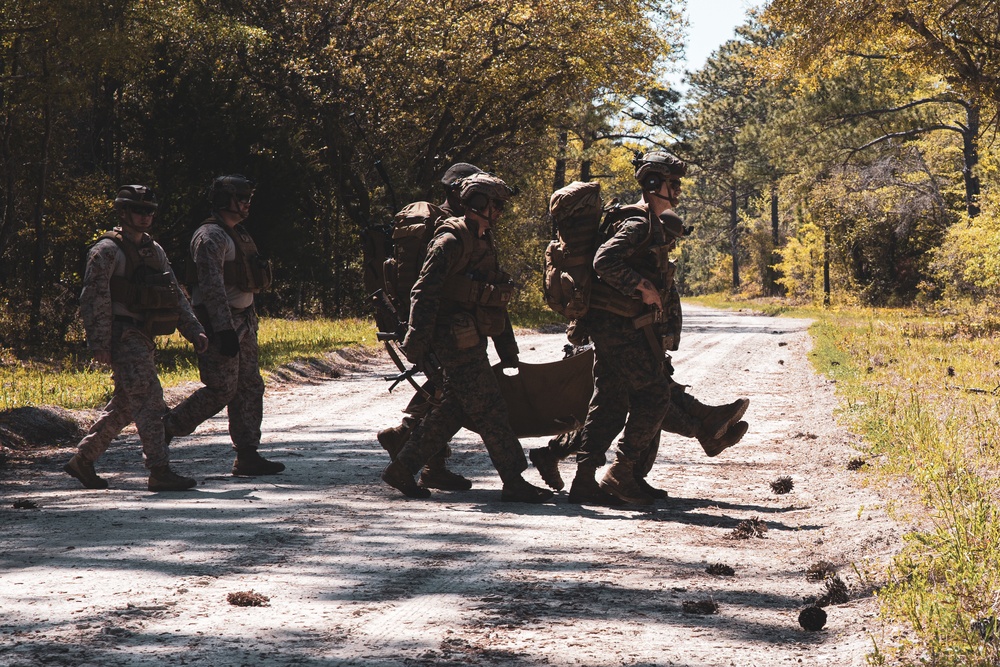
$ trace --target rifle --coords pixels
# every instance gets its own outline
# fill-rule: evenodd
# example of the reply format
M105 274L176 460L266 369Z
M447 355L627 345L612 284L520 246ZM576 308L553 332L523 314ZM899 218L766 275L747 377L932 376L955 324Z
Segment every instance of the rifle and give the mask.
M438 404L437 399L414 380L414 376L422 371L417 365L407 368L399 352L398 348L405 334L407 325L399 319L399 313L392 302L380 288L369 297L377 310L377 314L383 315L376 320L390 321L396 323L392 331L377 331L377 340L383 343L390 357L399 370L400 374L384 376L384 380L393 382L389 388L390 392L403 381L407 381L423 397L434 405ZM430 361L434 366L434 360Z

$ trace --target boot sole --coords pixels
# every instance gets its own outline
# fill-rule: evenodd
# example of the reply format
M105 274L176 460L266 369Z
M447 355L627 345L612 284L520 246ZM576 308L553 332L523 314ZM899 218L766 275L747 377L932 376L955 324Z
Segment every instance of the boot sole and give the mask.
M713 440L717 440L723 437L733 425L740 421L748 408L750 403L749 399L741 399L741 407L737 409L737 412L714 433L712 437Z

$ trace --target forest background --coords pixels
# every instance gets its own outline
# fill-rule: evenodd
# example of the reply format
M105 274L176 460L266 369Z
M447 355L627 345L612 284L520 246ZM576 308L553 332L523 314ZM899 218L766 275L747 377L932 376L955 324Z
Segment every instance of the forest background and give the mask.
M695 229L676 252L683 295L721 293L763 307L818 306L817 363L840 382L848 417L867 441L879 470L906 483L927 510L889 572L875 576L888 619L905 621L914 641L900 641L900 655L915 664L996 665L1000 587L997 431L999 425L995 302L1000 293L1000 147L1000 4L988 0L772 0L687 79L683 94L664 83L680 57L684 25L682 0L568 0L558 3L491 0L384 2L345 0L5 0L0 3L0 346L5 379L39 360L81 371L84 383L93 385L77 311L86 247L116 222L110 202L121 183L151 184L162 201L154 233L180 270L191 233L207 213L206 187L218 174L240 172L259 182L248 227L275 264L276 287L258 302L271 323L369 316L363 247L378 242L393 213L411 200L441 198L438 178L453 161L470 161L501 176L521 191L498 231L506 267L521 286L514 313L524 323L548 317L540 291L543 249L552 232L545 215L548 194L571 180L600 180L605 198L636 199L631 162L635 151L664 147L691 163L680 212ZM358 340L365 323L349 319L347 338ZM872 664L889 659L875 646Z
M1000 266L993 251L997 235L998 13L996 3L863 0L777 0L750 20L697 71L689 74L684 96L662 83L680 55L684 26L681 2L572 0L555 6L510 0L388 3L318 0L5 0L0 10L0 341L8 349L81 343L76 307L86 247L115 222L109 203L121 183L149 183L163 201L155 232L177 267L182 267L191 230L207 215L206 185L220 173L244 173L259 183L249 227L275 263L278 287L258 304L266 315L302 318L368 314L361 238L376 239L396 209L418 198L441 199L438 179L451 162L468 161L495 172L521 190L499 233L508 268L522 287L516 308L524 316L544 309L540 293L542 253L551 231L544 214L549 193L568 180L600 180L606 198L636 199L630 162L634 152L663 146L692 163L681 212L695 229L679 253L679 286L686 295L723 291L748 296L786 296L800 301L896 305L992 297L1000 287Z

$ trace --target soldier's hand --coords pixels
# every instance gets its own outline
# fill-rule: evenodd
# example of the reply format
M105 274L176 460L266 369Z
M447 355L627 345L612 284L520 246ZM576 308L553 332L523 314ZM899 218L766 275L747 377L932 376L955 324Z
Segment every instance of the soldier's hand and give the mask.
M202 354L207 351L209 346L209 342L208 337L203 333L199 333L192 342L192 344L197 354Z
M410 362L421 368L427 354L427 349L425 345L417 342L407 335L399 346L406 358Z
M651 282L647 279L643 278L637 286L637 290L640 292L643 303L653 307L658 310L662 310L662 302L659 293Z
M240 352L239 338L236 332L231 329L216 331L215 336L219 343L219 351L223 356L230 357L236 357Z
M515 353L501 356L500 360L500 364L501 368L510 368L517 369L519 362L519 356Z
M93 359L99 363L103 364L110 365L112 361L112 356L110 351L104 350L94 350L92 354Z

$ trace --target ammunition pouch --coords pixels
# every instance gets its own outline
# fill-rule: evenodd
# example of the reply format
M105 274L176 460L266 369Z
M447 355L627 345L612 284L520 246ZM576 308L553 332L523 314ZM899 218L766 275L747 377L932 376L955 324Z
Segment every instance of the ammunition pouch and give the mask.
M594 281L591 288L590 301L590 307L606 311L616 315L631 318L639 316L643 312L644 304L639 296L626 296L613 288L599 281Z
M464 307L476 307L499 308L505 309L513 295L514 287L509 281L509 277L501 272L496 272L496 280L479 281L465 275L455 275L448 278L445 283L442 292L443 296L457 302Z
M258 293L269 288L273 281L273 274L270 261L255 253L250 255L243 256L242 261L238 258L224 263L224 284L233 285L245 292Z
M482 337L476 319L472 314L464 312L460 312L452 315L450 326L450 333L453 338L454 347L458 350L463 350L475 347L481 343Z

